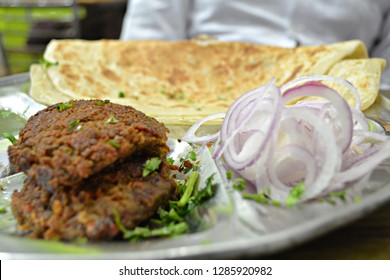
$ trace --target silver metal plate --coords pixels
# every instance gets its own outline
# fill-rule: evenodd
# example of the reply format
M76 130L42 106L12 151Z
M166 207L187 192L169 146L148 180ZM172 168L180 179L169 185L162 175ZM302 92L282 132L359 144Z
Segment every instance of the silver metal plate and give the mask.
M374 172L365 187L365 193L359 203L338 201L335 205L325 203L315 202L292 208L286 208L262 205L243 199L239 193L232 190L224 180L218 163L213 160L207 148L202 153L201 176L201 186L209 175L216 173L215 179L219 186L217 196L208 204L205 217L208 226L204 230L171 238L142 241L135 243L130 243L125 241L78 244L36 240L20 237L15 234L15 221L9 208L6 214L0 214L0 259L171 259L222 258L259 257L294 247L351 222L376 209L390 200L390 174L379 168ZM28 82L28 75L23 74L0 79L0 109L8 109L25 118L44 107L23 93L22 87ZM0 207L9 206L13 190L21 188L24 178L23 173L4 177L9 174L7 153L8 139L0 140L0 175L4 174L0 180L1 191L0 198ZM169 139L173 157L178 158L189 149L186 143ZM382 115L389 114L378 109Z

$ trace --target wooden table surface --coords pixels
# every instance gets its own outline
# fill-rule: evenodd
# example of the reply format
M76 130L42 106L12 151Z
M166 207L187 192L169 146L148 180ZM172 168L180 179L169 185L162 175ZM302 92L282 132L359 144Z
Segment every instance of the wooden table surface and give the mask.
M285 259L290 260L294 259L303 260L317 260L321 259L330 260L390 260L390 202L382 207L379 208L372 213L352 223L298 247L272 255L261 257L268 259Z

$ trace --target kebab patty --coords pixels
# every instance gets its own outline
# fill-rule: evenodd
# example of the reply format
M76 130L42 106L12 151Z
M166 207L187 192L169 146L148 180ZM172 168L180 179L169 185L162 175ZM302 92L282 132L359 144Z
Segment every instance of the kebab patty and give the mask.
M27 178L22 189L13 193L11 206L21 232L32 237L49 239L72 240L85 237L91 240L108 240L120 236L120 231L114 217L114 212L118 212L124 228L131 229L150 218L159 207L164 207L175 193L176 183L170 176L170 169L165 157L169 149L166 144L168 131L164 125L129 106L113 104L108 101L96 100L77 100L53 105L32 116L20 133L18 141L8 149L10 161L18 170L26 172ZM162 161L150 175L142 176L147 160L153 157Z
M130 106L124 106L100 100L80 100L52 105L32 116L19 134L19 140L13 145L9 147L8 151L10 162L16 166L17 171L23 171L32 179L49 190L63 186L76 187L84 180L116 162L130 157L135 153L153 151L163 157L168 150L166 143L168 130L163 124Z
M159 207L163 207L174 194L176 187L175 181L170 178L170 172L167 162L163 159L158 170L145 177L142 176L144 162L149 158L142 156L137 156L129 160L109 166L102 171L86 180L77 187L60 187L51 192L31 178L27 179L22 190L14 193L12 200L12 210L18 222L20 230L31 237L38 238L68 240L73 240L86 237L90 240L108 240L120 236L120 231L114 219L113 211L118 211L122 224L128 229L132 229L141 222L150 218Z

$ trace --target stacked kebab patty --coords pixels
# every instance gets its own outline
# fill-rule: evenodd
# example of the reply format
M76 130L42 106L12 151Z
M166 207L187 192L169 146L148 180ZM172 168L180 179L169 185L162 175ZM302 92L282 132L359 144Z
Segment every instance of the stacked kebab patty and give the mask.
M8 149L10 161L17 169L27 174L23 188L12 195L12 210L17 220L20 232L36 238L71 240L83 237L93 240L109 240L121 235L114 218L114 210L120 215L122 224L129 229L150 218L159 207L163 207L174 194L176 187L175 181L171 179L169 165L166 161L166 155L169 149L166 143L168 130L163 124L129 106L114 104L106 100L80 100L52 105L32 116L19 134L19 140ZM153 158L161 162L154 171L147 175L143 174L146 162Z

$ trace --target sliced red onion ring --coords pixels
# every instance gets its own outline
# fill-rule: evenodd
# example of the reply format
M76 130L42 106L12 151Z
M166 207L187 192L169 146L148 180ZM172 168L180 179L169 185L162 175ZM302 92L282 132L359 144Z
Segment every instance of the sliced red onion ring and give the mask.
M390 138L382 134L370 132L368 123L360 109L359 95L354 87L343 79L322 75L303 76L286 84L279 89L271 82L248 92L239 97L228 110L225 116L216 114L199 121L186 133L182 140L203 144L214 140L214 160L223 157L222 161L227 169L232 169L243 178L253 184L258 192L270 187L272 199L286 199L292 186L300 181L304 182L306 189L299 202L309 201L333 191L349 187L358 191L370 177L370 173L380 164L390 158ZM317 81L328 81L340 83L349 88L356 98L355 107L351 108L337 92ZM195 133L203 123L217 117L224 118L220 133L196 138ZM326 100L302 100L291 106L282 106L289 101L304 96L323 96Z
M224 118L226 114L224 113L216 113L211 115L210 115L198 121L189 128L183 136L182 139L184 141L196 144L200 144L214 141L215 140L219 137L220 132L219 131L215 133L210 135L200 136L196 136L195 134L202 125L206 122L215 119Z
M352 139L353 123L352 117L352 113L348 104L339 94L332 89L320 83L316 82L308 82L306 83L286 90L283 96L283 100L285 104L289 101L298 97L307 96L313 96L324 97L332 103L336 110L339 115L337 118L341 125L340 130L340 136L339 142L344 152L348 149Z
M221 133L221 144L215 151L214 158L220 157L223 153L225 159L233 169L241 170L249 166L257 160L270 138L280 116L281 102L281 97L279 89L271 83L267 85L246 93L233 104L227 112L227 117L222 124ZM245 149L245 151L251 150L251 153L242 153L243 149L238 143L243 140L242 136L247 134L248 131L256 131L257 140L253 141L253 137L245 137L252 139L249 143L249 149Z
M344 79L337 77L326 75L322 75L314 74L316 75L312 75L302 76L291 81L285 84L281 87L281 91L283 95L286 90L287 90L294 87L306 82L323 81L327 81L337 83L342 85L346 87L350 90L353 95L355 99L355 102L354 107L358 109L362 108L361 107L361 103L360 96L357 90L351 83Z
M360 159L353 165L348 169L343 171L336 174L333 179L335 182L344 183L350 182L358 179L375 169L379 164L386 160L390 158L390 141L387 141L380 144L379 148L371 150L365 154L365 157Z
M267 170L268 175L273 186L287 193L298 182L303 181L306 185L310 185L315 179L317 172L317 168L314 156L310 152L308 149L294 144L288 144L276 150L273 159L271 160ZM296 168L292 170L291 166L295 166Z

